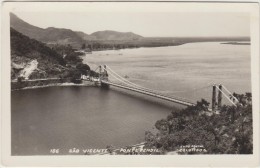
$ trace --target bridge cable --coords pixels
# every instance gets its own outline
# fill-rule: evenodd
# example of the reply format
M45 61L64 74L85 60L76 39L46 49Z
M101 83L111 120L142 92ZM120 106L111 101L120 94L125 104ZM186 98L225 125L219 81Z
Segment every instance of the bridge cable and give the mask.
M158 90L152 89L145 87L142 86L129 81L130 80L127 80L118 74L114 71L107 65L106 64L107 70L110 70L112 74L113 73L120 78L126 82L130 83L131 84L136 86L137 87L145 89L152 91L163 92L178 93L184 92L182 93L189 92L193 92L201 90L212 86L211 84L204 87L192 89L190 90L181 90L177 91L167 90ZM94 64L98 67L95 70L95 72L100 65L98 65Z
M142 89L144 89L151 92L156 92L161 95L163 95L162 92L178 93L179 92L193 92L198 91L209 87L212 85L203 86L205 87L197 88L192 90L182 91L169 91L163 90L165 91L159 90L155 90L154 88L154 90L141 86L129 81L122 77L111 69L110 67L106 65L107 69L108 67L108 70L112 71L110 72L113 73L126 82L131 83L129 84L136 85L131 87L136 87L136 86ZM168 96L174 98L176 98L187 101L192 101L190 100L176 96L173 96L168 93L169 94L165 94Z
M115 76L115 74L112 73L112 72L110 73L115 78L121 82L129 86L131 86L132 88L134 88L134 89L139 89L144 91L146 91L151 93L154 93L154 90L143 87L137 87L132 85L132 82L130 82L128 80L126 80L123 78L121 76L117 74L118 77ZM180 100L187 101L187 102L193 102L191 100L184 99L185 98L177 97L177 96L169 96L167 95L168 97L170 97L170 98L174 98L174 99L180 99ZM161 94L160 92L157 92L157 94L162 96L166 96L166 95ZM111 68L107 69L111 71ZM122 78L121 80L120 78ZM123 81L122 79L124 79ZM127 83L128 81L129 83ZM129 83L131 83L130 85ZM119 77L121 77L119 78ZM133 84L134 84L134 83Z
M122 77L111 69L111 68L106 65L110 70L111 71L113 72L123 80L132 84L138 87L139 87L153 91L162 92L178 93L185 92L191 92L191 91L193 92L198 91L209 87L212 85L208 85L200 88L197 88L189 90L174 91L166 90L154 90L153 88L153 90L149 88L141 86L129 81Z
M239 102L237 98L227 89L223 84L222 87L231 95L229 96L233 96L231 97L236 100L238 102Z
M229 97L217 86L215 86L228 100L235 106L238 106L232 101L231 101Z
M111 67L109 70L111 71L111 75L113 75L115 77L116 74L118 77L116 79L125 84L134 88L143 90L144 91L153 92L153 93L157 90L154 90L144 87L137 85L121 77L121 76L114 72L114 74L111 70ZM159 92L156 93L161 95L163 94L159 94L161 93ZM183 98L179 98L179 99L183 99L184 100ZM164 94L163 96L165 96Z
M99 67L100 66L95 64L93 65L97 66L94 71L95 73Z
M144 87L141 86L131 82L125 79L115 72L109 67L106 65L109 69L111 72L111 73L115 73L118 77L125 81L130 83L134 85L137 85L135 86L131 86L134 87L138 86L140 88L144 89L148 91L153 92L157 91L157 95L158 94L165 96L166 95L164 95L160 92L164 92L160 90L154 90ZM180 99L186 101L192 102L192 101L187 99L176 96L169 95L165 94L168 96L174 98ZM210 86L209 84L208 86L197 89L198 90L206 88Z
M121 82L129 86L134 87L130 84L129 84L126 82L122 80L112 73L109 74L111 75L116 79Z
M106 65L111 72L112 73L113 73L126 82L130 83L132 85L136 85L131 87L133 87L145 90L150 92L154 92L152 93L156 92L156 93L164 96L166 96L161 93L162 92L164 91L152 89L141 86L129 81L122 77L111 69L111 68ZM182 99L180 100L191 101L180 97L169 95L171 96L167 95L168 96L173 98Z
M141 86L129 81L130 80L126 80L126 79L122 77L114 71L108 66L106 65L107 68L113 73L126 82L127 82L135 86L136 87L137 87L149 90L154 91L154 90Z

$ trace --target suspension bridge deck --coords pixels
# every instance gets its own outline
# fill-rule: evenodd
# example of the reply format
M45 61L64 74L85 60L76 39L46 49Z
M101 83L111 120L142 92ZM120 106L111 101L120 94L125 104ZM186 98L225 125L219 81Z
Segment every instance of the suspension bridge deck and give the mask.
M180 104L187 106L193 106L196 104L183 100L182 100L175 98L167 96L161 94L155 93L151 91L146 90L138 88L135 88L119 84L114 83L109 81L101 80L101 83L109 85L120 88L136 92L147 95L158 98L172 102Z

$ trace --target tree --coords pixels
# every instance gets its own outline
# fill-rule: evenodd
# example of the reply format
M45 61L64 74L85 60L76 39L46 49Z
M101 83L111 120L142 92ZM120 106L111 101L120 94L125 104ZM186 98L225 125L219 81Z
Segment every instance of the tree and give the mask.
M158 130L163 132L167 132L169 128L169 124L167 120L163 119L159 120L155 123L156 130L157 128Z
M251 101L252 94L250 93L242 94L238 94L234 92L233 95L233 96L237 98L239 104L243 106L244 106L249 102L247 101Z
M76 69L77 69L82 73L80 74L87 75L90 69L90 68L87 64L79 63L76 65Z
M81 72L80 71L76 69L77 70L70 70L68 76L69 77L71 82L76 83L81 83L80 76L81 78Z
M250 103L252 103L252 93L246 92L245 96L246 96L247 101Z
M204 99L201 99L201 101L197 101L197 105L196 106L198 110L203 110L204 111L208 110L209 104L211 104Z
M92 70L90 70L90 76L94 77L98 77L100 75L98 73Z

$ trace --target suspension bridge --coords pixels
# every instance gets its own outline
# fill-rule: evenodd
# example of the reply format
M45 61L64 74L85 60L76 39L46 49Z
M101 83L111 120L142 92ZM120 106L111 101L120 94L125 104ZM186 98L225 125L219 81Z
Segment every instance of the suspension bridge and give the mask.
M170 95L167 95L162 91L148 88L134 83L121 76L117 73L111 68L107 65L102 65L104 66L98 65L99 71L99 77L97 81L96 82L100 84L101 87L109 88L107 87L111 86L131 91L150 96L176 103L187 106L195 106L196 104L191 101L184 98L179 97ZM232 105L237 106L238 100L237 98L233 96L229 90L223 85L219 84L220 85L213 84L215 85L210 85L200 88L201 89L208 87L212 87L213 88L212 95L212 109L208 109L216 112L216 110L221 108L222 104L222 94ZM113 82L111 78L115 79Z

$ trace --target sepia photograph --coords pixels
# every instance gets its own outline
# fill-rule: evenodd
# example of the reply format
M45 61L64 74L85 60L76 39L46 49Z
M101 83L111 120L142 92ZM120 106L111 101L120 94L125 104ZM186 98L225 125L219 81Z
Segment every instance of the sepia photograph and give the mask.
M204 10L206 3L191 6L191 3L185 3L178 9L179 3L169 2L93 2L77 2L73 3L59 2L25 3L5 2L11 4L6 12L5 19L8 26L9 54L4 56L9 60L7 73L9 78L10 114L10 156L46 156L50 157L75 155L84 157L114 155L120 156L127 155L152 156L165 155L174 157L179 155L192 156L214 156L218 155L229 156L233 155L252 156L259 146L254 146L254 123L259 117L255 119L253 109L259 110L259 93L253 91L259 91L259 66L258 43L258 36L253 37L252 18L251 9L259 8L257 3L247 4L223 4L224 9L215 4L210 2L208 10ZM237 5L237 11L231 10ZM58 8L59 4L65 6ZM258 103L253 108L254 102Z

